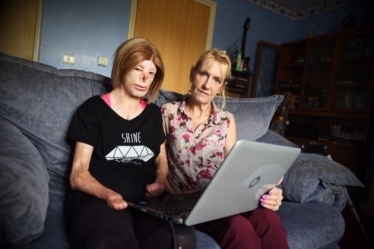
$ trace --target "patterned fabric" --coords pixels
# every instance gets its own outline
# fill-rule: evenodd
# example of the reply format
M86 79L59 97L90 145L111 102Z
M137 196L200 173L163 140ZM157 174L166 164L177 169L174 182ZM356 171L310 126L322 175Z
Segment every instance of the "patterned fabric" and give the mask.
M167 135L167 142L168 162L171 169L168 176L169 180L175 191L179 192L203 188L207 185L221 164L224 158L224 150L226 137L230 121L233 116L231 113L218 109L216 105L212 102L213 112L207 121L197 127L195 131L193 129L192 120L185 114L185 100L181 102L170 103L163 105L161 109L163 117L165 131Z

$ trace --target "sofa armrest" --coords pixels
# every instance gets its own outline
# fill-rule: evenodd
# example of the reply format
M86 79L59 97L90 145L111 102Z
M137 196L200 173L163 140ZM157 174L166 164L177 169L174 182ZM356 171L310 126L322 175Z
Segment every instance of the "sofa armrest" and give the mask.
M48 186L49 176L41 156L36 148L22 132L13 124L0 116L0 215L0 248L6 248L10 245L27 243L41 235L43 231L46 215L48 203Z

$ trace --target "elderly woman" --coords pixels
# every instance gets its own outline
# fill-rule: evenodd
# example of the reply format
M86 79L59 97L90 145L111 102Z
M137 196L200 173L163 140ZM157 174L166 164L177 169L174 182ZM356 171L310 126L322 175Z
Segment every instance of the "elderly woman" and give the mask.
M166 146L169 169L166 185L169 192L174 194L188 192L200 191L208 184L228 153L236 142L236 129L235 120L232 114L223 110L225 103L225 87L230 76L231 63L225 51L214 49L203 53L190 71L191 93L181 102L164 104L161 109L166 133ZM195 228L210 235L219 243L222 248L232 249L243 248L275 248L279 249L288 248L286 231L283 227L280 219L276 212L281 204L283 198L281 189L275 187L267 194L261 197L260 202L262 207L252 211L196 225ZM218 95L223 99L219 109L212 100Z

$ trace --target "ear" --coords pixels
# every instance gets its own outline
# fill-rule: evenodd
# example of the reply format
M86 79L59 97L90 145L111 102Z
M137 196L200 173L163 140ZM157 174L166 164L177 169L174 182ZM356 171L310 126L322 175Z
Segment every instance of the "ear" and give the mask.
M222 94L223 91L224 93L227 83L227 81L226 81L222 84L221 88L219 92Z
M192 82L195 75L195 67L193 67L195 66L191 67L189 79L191 83Z

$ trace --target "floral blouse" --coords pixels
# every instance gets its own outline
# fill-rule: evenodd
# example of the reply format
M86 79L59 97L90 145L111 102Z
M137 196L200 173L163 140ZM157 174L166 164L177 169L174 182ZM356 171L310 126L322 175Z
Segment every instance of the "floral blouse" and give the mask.
M221 110L212 102L213 108L213 112L207 121L197 127L195 131L193 130L192 121L185 113L185 100L181 102L171 103L164 104L161 109L166 136L166 145L169 168L168 179L171 185L175 191L180 192L203 188L207 185L223 161L224 155L225 142L230 122L233 116L231 113Z

